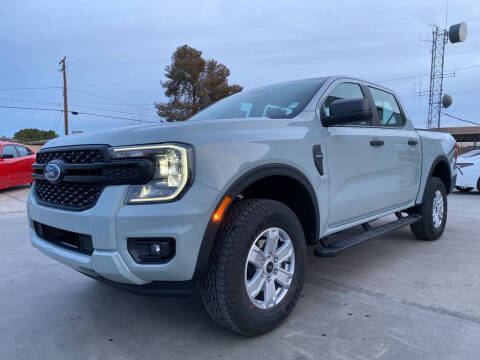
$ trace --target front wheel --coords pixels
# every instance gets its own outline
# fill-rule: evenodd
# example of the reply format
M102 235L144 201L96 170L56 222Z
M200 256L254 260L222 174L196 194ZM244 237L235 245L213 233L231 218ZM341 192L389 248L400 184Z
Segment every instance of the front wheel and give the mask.
M287 206L277 201L262 199L238 200L233 204L221 229L214 248L208 272L201 283L202 296L205 307L212 318L222 326L247 336L259 335L276 327L289 315L295 306L303 287L306 259L306 244L302 227L294 212Z
M447 213L447 196L445 187L442 181L436 177L431 177L427 182L424 193L422 204L414 211L421 216L421 221L415 223L410 226L413 233L418 239L425 240L437 240L442 234L446 225Z

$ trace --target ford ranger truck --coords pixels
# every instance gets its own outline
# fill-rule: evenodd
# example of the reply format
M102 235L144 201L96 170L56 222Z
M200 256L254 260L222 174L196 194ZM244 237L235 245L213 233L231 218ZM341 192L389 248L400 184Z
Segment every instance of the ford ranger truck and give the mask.
M292 312L301 293L306 269L307 245L316 245L314 255L331 256L380 234L408 225L416 238L428 241L437 240L443 233L447 218L447 195L455 184L455 141L449 134L415 129L394 91L365 81L338 76L286 82L242 92L216 102L186 121L116 129L52 139L38 153L33 168L35 181L27 201L31 243L46 255L90 277L126 290L144 294L184 295L199 287L207 311L218 324L249 337L274 329ZM330 242L328 236L355 226L363 226L365 231L356 236ZM373 227L372 220L393 214L392 221Z

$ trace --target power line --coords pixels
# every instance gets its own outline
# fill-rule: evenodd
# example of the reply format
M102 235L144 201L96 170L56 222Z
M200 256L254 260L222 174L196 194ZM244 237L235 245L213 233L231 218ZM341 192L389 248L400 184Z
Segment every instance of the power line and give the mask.
M75 115L88 115L109 118L127 120L142 122L151 123L157 124L161 122L160 118L158 122L146 120L132 118L113 116L102 114L91 113L74 111L69 111L70 114ZM34 107L26 107L10 106L0 105L0 108L14 109L31 110L45 111L64 112L64 111L65 110Z
M54 86L56 87L25 87L7 88L0 88L0 91L20 90L35 90L52 89L58 89L62 87Z
M88 106L76 104L71 104L72 106L97 110L110 112L127 114L130 115L142 116L146 116L158 119L159 118L158 115L143 114L127 112L116 110L107 109Z
M77 104L78 103L73 104L69 104L73 106L97 110L117 113L121 113L131 115L140 116L146 116L154 118L158 118L158 115L154 115L137 113L128 112L110 109L94 107L85 105ZM32 101L19 99L5 98L0 98L0 100L7 101L18 102L35 104L46 104L54 106L57 106L55 102L39 101ZM62 104L58 103L58 107ZM116 105L114 104L108 104L111 105Z
M81 112L71 111L71 113L73 113L75 115L79 114L80 115L90 115L94 116L110 118L135 121L150 123L157 124L161 122L159 118L159 121L157 122L155 121L143 120L131 118L121 117L106 115L90 113L85 112Z
M124 104L114 103L94 102L82 101L81 104L99 105L116 106L125 106ZM144 106L150 106L154 104L150 103L134 103L136 104L131 104L129 105Z
M0 98L0 100L5 101L17 102L30 103L45 104L49 104L53 105L57 103L44 101L28 100L17 99L7 98ZM60 104L59 102L58 104Z
M476 125L480 125L480 123L467 120L451 115L444 112L441 113L446 116L457 120L460 121Z
M408 79L421 77L428 76L431 74L429 73L424 73L420 74L412 75L407 76L377 81L378 82L386 82L402 80ZM466 70L480 67L480 64L476 65L473 65L464 67L456 68L451 70L445 71L448 72L452 72Z
M122 102L117 100L102 96L87 92L72 88L70 88L70 90L90 96L106 100L114 102L120 104L128 106L130 106L138 108L145 110L151 110L140 106L136 105Z
M395 81L404 80L408 79L422 77L431 75L428 73L423 73L421 74L413 75L401 77L376 81L381 83L384 82L388 82Z
M44 119L50 115L47 111L47 113L43 113L40 117L30 116L35 113L35 110L31 112L28 112L25 116L15 119L15 120L11 122L15 125L2 130L8 132L21 127L19 125L23 126L27 126L29 123L32 127L32 124L39 121ZM60 113L57 114L60 115Z
M52 111L63 112L63 110L57 109L42 108L36 107L26 107L12 106L0 105L1 108L17 109L30 110L48 111Z
M110 98L103 96L98 95L88 92L72 88L68 88L72 91L86 95L98 98L112 102L120 105L129 106L135 107L144 110L152 110L142 106L140 105L150 105L148 104L136 104L126 103ZM55 89L61 89L64 87L58 86L53 86L51 87L28 87L4 88L0 88L0 91L25 90L32 90Z

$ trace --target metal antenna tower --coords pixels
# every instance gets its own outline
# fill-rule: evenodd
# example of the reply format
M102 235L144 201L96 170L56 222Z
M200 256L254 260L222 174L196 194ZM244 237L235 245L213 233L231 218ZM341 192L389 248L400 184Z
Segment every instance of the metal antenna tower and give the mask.
M440 129L442 105L443 79L446 77L452 76L452 74L444 74L444 68L445 46L449 39L451 43L461 42L465 41L467 33L467 28L465 23L460 23L451 26L448 31L436 25L433 26L432 33L431 62L429 100L428 116L427 123L427 128Z
M431 64L430 77L429 103L427 124L427 128L434 128L438 129L440 126L440 121L442 105L442 96L444 72L444 61L445 45L448 40L448 31L437 26L434 26L432 32Z

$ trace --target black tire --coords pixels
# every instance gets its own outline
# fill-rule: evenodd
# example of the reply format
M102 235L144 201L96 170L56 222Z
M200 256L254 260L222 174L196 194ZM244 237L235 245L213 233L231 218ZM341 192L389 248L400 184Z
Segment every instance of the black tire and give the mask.
M474 188L470 187L465 187L459 186L455 186L456 189L461 192L469 192Z
M443 183L439 178L431 177L427 182L421 205L415 209L415 213L416 213L422 216L422 220L410 226L413 233L417 239L433 241L438 239L442 234L446 225L447 215L447 196L445 187ZM443 217L440 226L436 227L434 225L434 221L432 212L433 208L434 199L437 189L441 193L443 200Z
M480 193L480 177L477 182L477 189Z
M211 257L208 272L201 281L201 289L203 302L207 311L214 321L226 328L247 336L256 336L269 331L276 327L287 318L294 308L302 290L306 265L306 243L302 227L294 212L284 204L276 201L263 199L248 199L237 201L230 207L224 223L221 227ZM295 267L291 283L283 299L271 309L261 309L255 306L248 296L245 284L245 265L248 253L255 240L262 231L272 227L278 227L285 231L291 239L295 255Z

